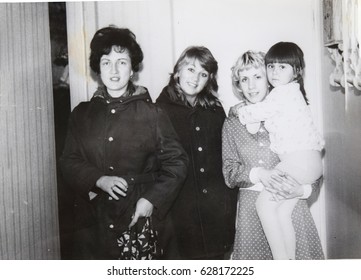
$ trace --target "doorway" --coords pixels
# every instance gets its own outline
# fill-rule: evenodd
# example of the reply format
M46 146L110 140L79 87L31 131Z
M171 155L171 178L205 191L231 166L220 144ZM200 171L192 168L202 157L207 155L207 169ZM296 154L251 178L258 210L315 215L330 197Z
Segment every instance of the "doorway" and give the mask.
M73 196L72 191L63 181L58 162L63 150L67 131L67 127L69 116L71 111L70 104L70 99L68 61L67 39L66 16L66 2L55 2L53 3L48 3L49 7L50 41L51 39L51 56L52 66L53 88L54 116L55 128L55 142L56 150L58 198L59 225L60 237L61 259L71 259L72 238L73 226Z

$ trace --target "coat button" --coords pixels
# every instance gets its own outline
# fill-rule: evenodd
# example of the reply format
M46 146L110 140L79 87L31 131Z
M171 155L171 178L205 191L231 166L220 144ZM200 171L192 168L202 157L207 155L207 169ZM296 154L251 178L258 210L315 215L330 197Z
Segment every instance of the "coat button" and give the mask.
M207 192L207 188L206 190L205 188L201 191L205 194L207 194L208 190Z
M113 171L115 169L113 168L115 167L111 166L110 165L109 170Z
M120 100L120 103L123 103L123 100Z
M200 131L200 127L197 126L195 129L196 131Z
M202 147L198 147L198 151L202 151L203 150Z
M109 228L113 229L115 227L113 226L115 225L111 224L110 223Z
M108 140L110 142L112 142L114 140L113 137L109 137Z
M203 172L206 170L204 168L200 168L200 172L204 173Z
M112 109L111 112L113 114L117 111L114 109Z

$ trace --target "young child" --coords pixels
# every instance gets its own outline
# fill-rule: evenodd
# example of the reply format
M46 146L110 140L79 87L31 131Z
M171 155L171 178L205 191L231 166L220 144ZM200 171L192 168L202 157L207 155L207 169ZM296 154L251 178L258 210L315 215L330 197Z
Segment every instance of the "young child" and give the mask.
M303 51L295 44L288 42L279 42L270 48L265 58L267 77L270 84L273 88L266 98L261 102L245 106L238 109L238 116L242 124L251 126L263 121L270 135L271 150L277 154L281 162L275 167L295 179L301 184L308 184L312 183L322 176L322 164L321 153L324 143L314 124L307 102L302 76L304 67ZM292 223L291 216L293 209L297 202L298 198L279 200L264 188L256 201L256 208L273 255L273 259L295 259L296 242L294 229ZM253 183L263 182L259 176L259 169L257 168L250 176Z

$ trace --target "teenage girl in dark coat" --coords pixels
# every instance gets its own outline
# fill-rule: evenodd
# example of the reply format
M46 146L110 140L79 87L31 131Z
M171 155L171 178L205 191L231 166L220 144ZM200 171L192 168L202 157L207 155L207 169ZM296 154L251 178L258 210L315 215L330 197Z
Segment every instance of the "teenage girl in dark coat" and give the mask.
M231 247L234 236L234 226L236 206L237 192L228 188L225 184L222 172L222 160L221 141L222 127L225 117L224 111L216 96L218 87L216 79L218 67L217 63L210 51L204 47L190 47L182 53L175 66L168 85L164 88L157 100L158 105L167 112L176 131L190 159L187 178L171 210L175 232L176 245L173 249L173 255L169 258L194 259L223 259L225 254Z
M159 231L162 240L161 226L166 223L164 219L186 175L187 157L167 116L153 104L146 88L135 85L130 81L134 72L138 71L143 55L134 35L130 30L110 27L97 30L91 43L90 67L100 77L101 85L89 102L82 102L71 113L68 134L63 154L60 162L64 177L76 194L74 259L115 259L119 257L119 251L116 240L119 235L143 217L153 216L153 222Z

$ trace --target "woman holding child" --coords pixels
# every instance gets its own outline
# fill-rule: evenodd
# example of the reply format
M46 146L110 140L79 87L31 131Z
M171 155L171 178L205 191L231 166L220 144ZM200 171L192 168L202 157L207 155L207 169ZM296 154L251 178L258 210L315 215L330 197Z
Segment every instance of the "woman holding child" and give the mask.
M232 259L274 259L273 255L256 209L256 202L263 187L274 195L272 199L279 201L296 200L291 217L296 239L294 257L296 259L320 259L324 258L318 234L306 200L313 190L318 190L319 179L312 185L301 185L293 177L274 168L281 162L278 155L271 150L269 132L265 129L264 120L255 125L242 124L238 118L239 106L236 106L226 120L223 129L223 172L226 183L230 188L239 188L238 205L238 210L236 222L236 231ZM266 73L266 67L263 53L248 51L239 58L232 69L232 83L235 94L242 99L244 104L256 104L265 100L270 91ZM256 183L261 182L263 186Z

